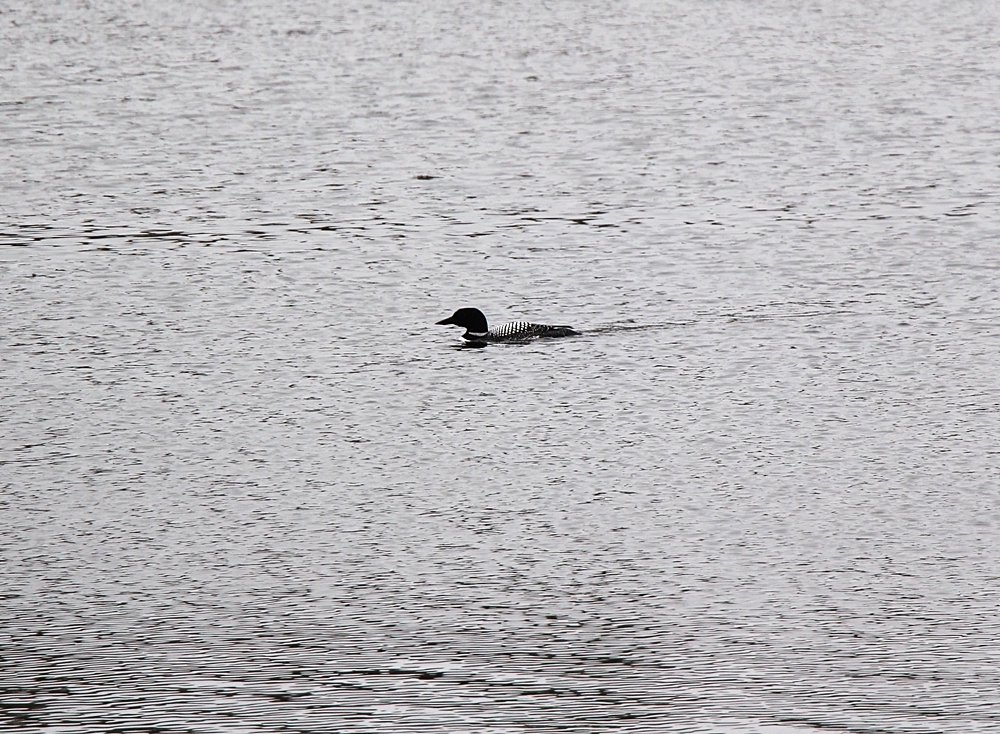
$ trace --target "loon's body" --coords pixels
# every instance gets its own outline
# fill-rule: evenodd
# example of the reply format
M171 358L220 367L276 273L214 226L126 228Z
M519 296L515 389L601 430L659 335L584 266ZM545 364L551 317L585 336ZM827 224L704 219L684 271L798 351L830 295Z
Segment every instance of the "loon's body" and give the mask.
M461 308L450 317L436 323L442 325L454 324L466 328L463 338L470 342L482 344L492 342L511 342L526 341L536 337L549 338L579 335L579 333L568 326L552 326L519 321L509 323L489 330L487 319L482 312L474 308Z

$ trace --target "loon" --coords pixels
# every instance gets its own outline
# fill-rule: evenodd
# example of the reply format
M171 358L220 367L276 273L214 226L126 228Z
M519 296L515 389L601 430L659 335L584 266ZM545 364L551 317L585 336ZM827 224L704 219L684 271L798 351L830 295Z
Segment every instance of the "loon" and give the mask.
M548 338L580 335L572 327L535 324L524 321L511 322L490 330L486 317L480 310L473 308L462 308L444 320L437 322L438 325L456 325L466 328L463 338L469 342L482 344L489 342L511 342L526 341L536 337Z

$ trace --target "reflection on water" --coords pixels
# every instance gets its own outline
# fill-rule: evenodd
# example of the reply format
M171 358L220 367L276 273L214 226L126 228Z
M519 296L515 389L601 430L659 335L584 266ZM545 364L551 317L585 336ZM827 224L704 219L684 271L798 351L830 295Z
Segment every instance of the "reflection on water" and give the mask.
M5 15L3 188L0 224L0 436L3 589L0 728L67 731L385 731L988 732L1000 727L997 559L998 316L995 183L996 11L984 6L739 3L610 3L548 5L115 5L13 9ZM433 324L458 304L477 306L496 319L574 324L583 336L474 350Z

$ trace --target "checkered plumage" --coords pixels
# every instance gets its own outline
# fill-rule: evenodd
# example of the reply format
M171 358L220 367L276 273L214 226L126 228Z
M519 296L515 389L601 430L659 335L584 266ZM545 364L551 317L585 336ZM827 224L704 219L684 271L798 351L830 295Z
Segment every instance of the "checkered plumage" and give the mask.
M524 321L514 321L489 330L488 335L490 339L494 341L515 340L524 340L536 337L541 336L550 331L553 327L546 325L534 324Z

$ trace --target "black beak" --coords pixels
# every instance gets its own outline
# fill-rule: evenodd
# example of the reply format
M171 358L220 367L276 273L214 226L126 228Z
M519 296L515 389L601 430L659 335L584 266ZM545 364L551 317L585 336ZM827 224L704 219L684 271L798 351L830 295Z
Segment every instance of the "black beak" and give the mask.
M454 317L449 317L445 319L435 323L438 325L446 325L455 324L455 322L451 319Z

